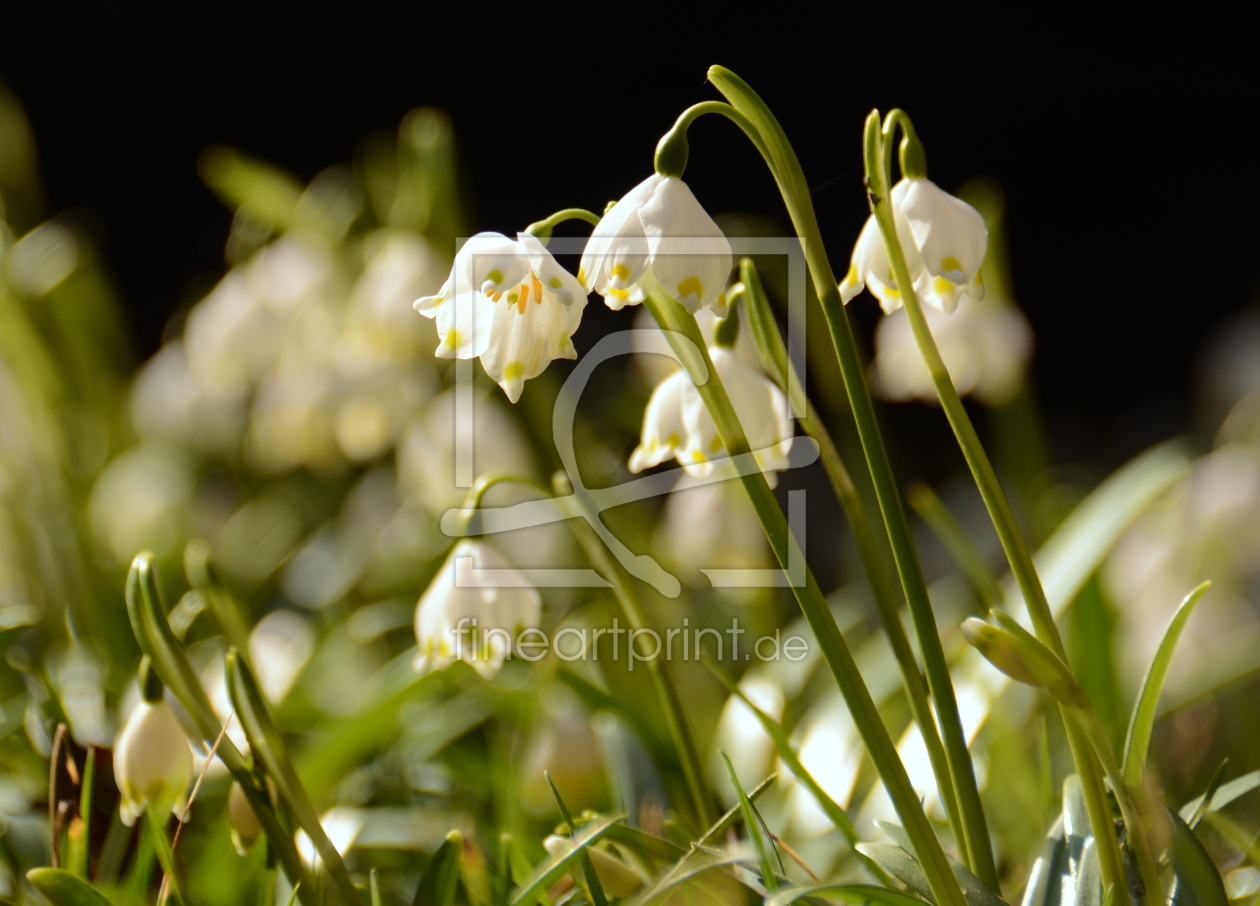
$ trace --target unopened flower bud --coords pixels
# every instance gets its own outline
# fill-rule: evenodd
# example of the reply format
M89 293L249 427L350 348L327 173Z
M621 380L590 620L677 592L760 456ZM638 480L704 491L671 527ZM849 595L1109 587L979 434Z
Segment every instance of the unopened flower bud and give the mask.
M1074 707L1081 707L1087 704L1085 693L1062 660L1026 632L1000 628L973 617L962 623L962 631L968 642L1000 671L1019 682L1044 688L1059 702Z

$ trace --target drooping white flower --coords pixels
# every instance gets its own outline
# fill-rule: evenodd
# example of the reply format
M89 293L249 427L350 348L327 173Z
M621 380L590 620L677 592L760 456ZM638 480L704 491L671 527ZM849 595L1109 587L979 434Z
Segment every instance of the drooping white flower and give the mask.
M172 710L161 699L154 701L141 700L131 713L116 742L114 752L114 772L117 785L121 793L120 816L125 826L133 826L149 804L169 809L180 818L185 806L187 789L193 773L192 752L184 732Z
M996 300L979 302L964 296L954 314L946 315L932 308L924 308L925 317L947 369L960 395L974 394L985 405L999 405L1009 400L1018 389L1027 369L1032 350L1032 332L1027 320L1016 306ZM900 401L918 398L928 402L937 402L935 388L904 311L896 311L881 319L875 331L875 357L872 365L875 389L886 399Z
M457 255L449 277L437 295L420 297L413 306L423 315L436 321L440 342L435 354L442 358L480 358L487 373L503 388L511 401L517 402L526 380L537 376L555 358L577 358L570 338L579 326L587 295L578 281L558 264L536 236L520 233L515 241L497 233L481 233L469 240Z
M598 292L615 311L627 304L639 304L657 285L693 313L706 305L724 317L726 308L724 289L733 261L729 243L716 223L706 213L682 179L654 174L626 194L602 219L593 232L583 255L577 278L588 290Z
M480 541L460 540L419 601L415 616L415 627L418 649L414 667L421 672L446 667L455 660L464 659L488 680L494 676L511 653L520 631L538 626L541 610L540 594L490 546Z
M892 188L891 201L897 233L905 256L910 278L921 300L947 314L953 312L962 294L978 300L984 298L980 270L987 248L987 229L983 217L971 206L942 190L927 178L903 178ZM864 284L877 299L887 314L902 307L901 290L897 285L876 220L872 214L868 219L855 245L849 270L839 287L842 299L846 304L860 293Z
M694 477L706 477L713 472L713 460L722 454L723 444L716 427L698 391L685 370L679 370L664 380L654 391L645 411L640 443L630 456L629 469L634 474L674 458ZM732 350L724 347L713 347L710 351L712 362L728 393L758 464L773 485L775 481L774 470L786 469L793 438L793 428L786 397L778 387L759 374Z

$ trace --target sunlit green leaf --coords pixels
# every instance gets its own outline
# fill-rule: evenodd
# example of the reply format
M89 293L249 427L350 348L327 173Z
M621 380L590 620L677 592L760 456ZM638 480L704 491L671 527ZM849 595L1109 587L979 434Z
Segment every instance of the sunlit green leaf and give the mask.
M110 901L86 881L65 870L54 868L37 868L29 871L27 877L40 893L55 906L109 906Z
M1125 784L1134 788L1141 783L1146 761L1147 751L1157 711L1158 701L1176 645L1188 620L1211 583L1205 582L1192 591L1182 602L1167 629L1148 670L1133 710L1125 743L1122 770Z

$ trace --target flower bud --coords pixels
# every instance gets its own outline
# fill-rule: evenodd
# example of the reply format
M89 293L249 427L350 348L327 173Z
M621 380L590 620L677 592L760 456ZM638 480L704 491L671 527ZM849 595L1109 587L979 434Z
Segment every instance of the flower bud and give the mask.
M131 713L115 744L114 757L115 780L121 793L120 816L125 826L132 826L150 804L163 808L170 808L175 815L182 818L187 789L193 773L193 758L185 733L171 709L162 701L142 700Z
M1023 683L1044 688L1058 701L1073 708L1087 705L1085 693L1062 660L1011 620L995 611L995 615L1009 628L995 627L978 618L970 618L962 624L962 631L968 642L974 647L994 666L1009 677Z

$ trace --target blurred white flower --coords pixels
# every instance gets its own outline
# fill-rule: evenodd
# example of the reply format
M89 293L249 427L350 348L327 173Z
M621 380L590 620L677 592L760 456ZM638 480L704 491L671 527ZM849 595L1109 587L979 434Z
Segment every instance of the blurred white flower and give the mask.
M421 501L430 512L437 516L463 503L469 489L455 486L455 452L457 439L463 439L474 452L475 475L497 470L532 475L534 468L529 445L507 408L496 398L477 399L469 424L457 424L454 391L446 391L433 399L411 422L398 448L397 467L400 483Z
M351 849L367 822L366 817L362 810L337 805L320 817L320 824L335 850L343 857ZM299 829L295 835L295 844L301 858L313 870L320 868L323 864L313 843L305 830Z
M193 757L186 736L172 710L161 700L153 702L142 700L134 707L114 746L114 775L121 794L120 816L125 826L132 827L149 803L171 810L177 817L181 817L193 771Z
M159 557L173 550L184 538L187 504L193 491L193 477L182 457L167 447L146 443L123 454L110 463L97 480L88 502L88 512L92 527L98 539L121 562L129 562L139 550L152 549Z
M438 291L448 270L443 256L421 237L401 231L381 229L367 237L368 256L365 268L354 285L350 296L346 327L339 344L339 361L343 371L352 372L377 369L382 361L401 364L407 364L422 351L432 352L431 331L415 318L412 304L415 299Z
M693 313L706 306L724 316L726 308L724 293L732 265L731 249L722 231L700 205L682 179L654 174L634 188L606 213L593 232L582 257L578 278L587 289L599 293L614 311L628 304L639 304L657 285Z
M706 477L713 472L712 459L722 453L723 445L715 424L696 388L685 370L680 369L662 382L653 393L645 411L640 443L630 457L629 470L636 474L674 457L693 477ZM785 395L773 384L740 359L732 349L715 347L710 350L712 362L728 393L759 465L773 485L776 480L773 471L787 468L794 430Z
M924 314L946 367L960 395L974 394L984 404L992 406L1006 402L1018 391L1027 369L1032 351L1032 331L1024 315L1015 305L995 300L979 302L964 295L953 315L946 315L934 308L924 308ZM927 402L937 402L935 388L904 310L898 310L881 318L875 333L875 358L872 366L875 390L886 399L900 401L918 398Z
M241 393L220 394L209 391L196 379L188 365L182 339L167 344L141 368L133 386L131 402L132 414L138 431L147 441L161 440L209 453L230 454L237 448L245 427L246 411Z
M632 340L635 353L633 364L650 386L658 384L681 367L675 358L655 352L662 347L660 343L636 332ZM734 348L739 357L751 367L761 370L761 362L753 332L748 326L742 306L735 309L741 320L741 328ZM715 329L723 320L710 308L704 308L694 314L701 334L709 344L713 344ZM653 331L659 334L660 330L648 309L640 308L634 316L633 327L636 331Z
M250 633L249 644L251 659L256 672L259 685L270 702L277 704L282 701L311 657L315 646L315 633L308 621L292 610L277 610L264 616Z
M742 486L733 480L695 486L683 481L667 496L655 544L669 562L685 573L696 573L699 569L764 567L770 565L770 550L760 523Z
M987 248L987 229L983 217L971 206L940 189L927 178L903 178L892 188L891 201L897 233L904 252L910 277L921 300L947 314L953 312L963 294L978 300L984 298L980 270ZM859 295L864 284L878 300L887 314L903 306L901 297L874 215L868 218L855 245L849 270L839 287L844 303Z
M727 699L716 728L709 768L710 783L728 805L738 803L738 796L732 785L720 753L724 753L730 760L740 784L745 791L752 789L772 772L776 753L774 744L751 709L737 696L732 695ZM747 675L740 682L740 690L761 710L777 721L782 720L785 703L783 692L777 683L765 676Z
M82 249L72 230L53 220L36 227L12 245L7 256L8 274L13 286L28 296L37 297L45 295L68 277L80 264Z
M541 613L540 594L490 546L480 541L460 540L419 601L414 618L418 649L415 666L419 672L444 668L457 659L465 660L488 680L496 674L513 649L517 636L522 630L537 627Z
M556 358L577 358L570 338L579 326L587 295L575 278L562 268L537 238L521 232L515 241L496 233L481 233L469 240L457 255L449 277L439 293L417 299L414 306L421 314L436 321L441 342L436 352L437 357L466 359L479 356L486 371L515 403L523 390L524 381L537 376Z
M245 856L255 840L263 834L263 828L254 809L238 782L234 780L229 790L227 802L227 813L233 845L239 855ZM277 802L277 792L273 782L269 777L265 779L269 797L273 805Z
M1116 601L1120 612L1117 630L1119 675L1142 677L1181 598L1206 578L1214 582L1185 629L1179 649L1187 653L1174 659L1167 685L1171 691L1184 682L1188 671L1224 668L1228 642L1257 628L1253 600L1260 562L1260 449L1247 443L1228 443L1194 462L1189 474L1129 529L1109 557L1103 573L1109 595ZM1218 661L1192 655L1195 650L1217 653Z

